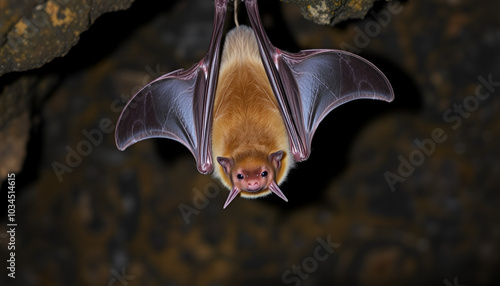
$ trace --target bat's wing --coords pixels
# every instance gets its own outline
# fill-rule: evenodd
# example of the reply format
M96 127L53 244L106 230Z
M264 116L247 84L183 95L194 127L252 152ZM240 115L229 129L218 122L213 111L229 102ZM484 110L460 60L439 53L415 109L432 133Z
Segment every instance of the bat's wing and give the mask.
M115 138L118 149L123 150L134 143L148 138L159 137L176 140L186 146L191 152L195 158L198 170L203 174L213 171L213 165L211 151L211 136L212 112L220 60L220 46L225 17L227 0L215 0L216 9L212 37L209 49L205 57L196 65L187 70L178 70L162 76L146 85L132 97L123 110L118 121L115 132Z
M366 98L382 100L390 102L394 97L393 91L389 82L379 69L366 60L354 54L339 50L305 50L298 53L289 53L272 46L261 24L256 0L245 0L246 5L251 24L255 32L264 66L274 92L277 98L290 139L291 150L296 161L303 161L309 157L312 138L316 129L321 121L331 110L344 103L355 99Z

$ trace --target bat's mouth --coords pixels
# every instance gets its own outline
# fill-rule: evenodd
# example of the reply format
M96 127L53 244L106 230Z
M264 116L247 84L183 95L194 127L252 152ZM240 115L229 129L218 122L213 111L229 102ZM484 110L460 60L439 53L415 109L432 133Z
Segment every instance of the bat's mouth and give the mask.
M268 189L270 188L263 188L259 191L250 191L242 190L241 193L240 192L242 198L253 199L261 197L264 197L270 194L272 192Z
M245 189L246 192L251 193L256 193L260 192L265 188L263 187L259 187L255 189Z

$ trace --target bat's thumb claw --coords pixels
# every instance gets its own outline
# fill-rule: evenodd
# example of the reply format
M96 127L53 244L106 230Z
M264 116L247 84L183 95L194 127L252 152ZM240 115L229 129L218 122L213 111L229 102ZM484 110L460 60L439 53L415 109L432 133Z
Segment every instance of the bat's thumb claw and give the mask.
M231 190L229 195L223 207L224 210L239 193L240 191L238 188L234 187L233 188L232 190Z
M213 165L211 164L202 164L197 167L198 171L202 174L207 174L212 172L213 170Z
M291 150L295 161L298 162L306 161L309 157L309 153L306 151L305 147L302 147L301 143L296 143L297 145L297 147L296 147L292 145L291 148L293 150Z
M269 187L270 190L281 198L285 201L288 202L288 200L282 192L277 184L273 181Z

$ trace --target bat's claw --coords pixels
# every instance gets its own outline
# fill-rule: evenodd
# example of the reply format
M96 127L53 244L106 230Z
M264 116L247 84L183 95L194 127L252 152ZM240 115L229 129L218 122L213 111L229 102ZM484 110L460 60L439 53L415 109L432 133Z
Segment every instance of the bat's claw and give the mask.
M296 162L301 162L306 160L310 157L309 156L308 152L302 150L298 150L292 145L291 149L292 149L291 151L293 155L295 163Z
M213 164L209 163L202 163L197 166L198 171L203 174L207 174L212 173L213 169Z

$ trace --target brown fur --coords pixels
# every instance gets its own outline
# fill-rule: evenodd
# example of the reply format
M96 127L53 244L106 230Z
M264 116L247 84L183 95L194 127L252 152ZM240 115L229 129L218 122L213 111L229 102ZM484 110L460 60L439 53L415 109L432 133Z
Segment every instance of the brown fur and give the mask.
M231 189L232 181L217 162L217 157L225 157L233 159L235 164L234 168L254 169L260 166L265 166L273 168L269 161L269 154L280 150L284 152L281 166L276 174L272 174L278 184L283 182L293 162L289 147L288 135L275 98L261 60L253 30L245 26L239 26L228 33L223 51L214 105L212 139L212 148L215 167L214 174L225 186ZM266 195L271 192L267 189L257 194L251 194L241 191L241 197L257 197Z

